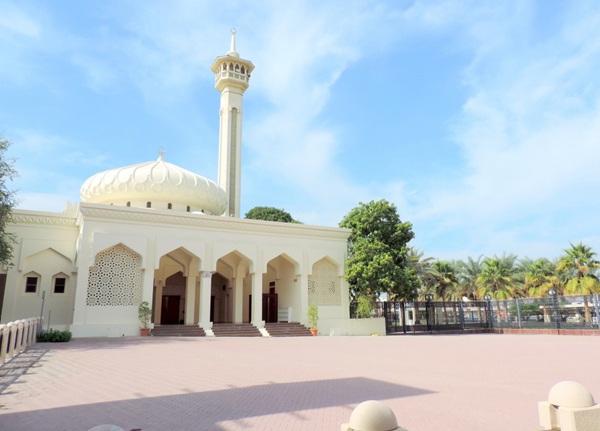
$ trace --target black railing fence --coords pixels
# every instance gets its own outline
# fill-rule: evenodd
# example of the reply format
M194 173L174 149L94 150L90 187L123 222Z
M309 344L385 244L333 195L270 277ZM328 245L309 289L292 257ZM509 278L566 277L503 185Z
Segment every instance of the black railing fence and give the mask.
M544 298L530 298L500 301L492 300L488 302L491 313L491 326L501 328L518 328L533 329L537 328L560 329L598 329L598 318L600 305L598 295L565 296L552 296Z
M508 300L470 301L444 302L434 301L398 302L377 302L371 311L370 317L385 317L387 333L408 333L493 328L548 329L598 329L598 316L600 312L600 302L597 294L575 296L552 296L544 298L527 298ZM350 303L350 318L356 318L356 303Z

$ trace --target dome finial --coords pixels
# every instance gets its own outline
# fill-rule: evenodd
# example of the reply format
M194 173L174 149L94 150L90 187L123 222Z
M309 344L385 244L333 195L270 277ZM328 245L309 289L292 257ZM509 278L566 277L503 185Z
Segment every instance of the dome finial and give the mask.
M167 150L166 149L164 146L159 146L157 150L158 150L159 158L159 160L161 160L163 155L165 154Z
M231 42L230 49L227 55L235 57L239 57L239 53L236 50L236 45L235 36L237 32L236 28L231 28Z

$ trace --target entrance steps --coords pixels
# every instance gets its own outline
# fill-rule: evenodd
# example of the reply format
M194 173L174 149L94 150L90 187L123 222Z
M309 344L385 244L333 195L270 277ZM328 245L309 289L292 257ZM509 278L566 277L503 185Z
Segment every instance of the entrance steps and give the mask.
M287 322L279 322L275 323L265 323L265 329L267 330L271 337L283 337L306 336L311 336L310 330L303 325L299 323L295 322L285 323Z
M215 337L261 337L262 335L260 331L254 326L249 323L214 323L212 329Z
M151 331L152 336L173 337L202 337L206 336L204 330L196 325L158 325Z

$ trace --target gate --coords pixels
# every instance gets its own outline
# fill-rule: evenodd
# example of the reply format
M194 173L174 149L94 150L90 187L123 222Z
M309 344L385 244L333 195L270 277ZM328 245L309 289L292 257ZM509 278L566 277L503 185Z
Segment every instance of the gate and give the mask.
M383 311L386 323L386 334L401 334L449 331L490 328L490 314L486 302L478 302L474 301L464 302L459 301L453 302L440 302L427 301L423 302L383 302Z

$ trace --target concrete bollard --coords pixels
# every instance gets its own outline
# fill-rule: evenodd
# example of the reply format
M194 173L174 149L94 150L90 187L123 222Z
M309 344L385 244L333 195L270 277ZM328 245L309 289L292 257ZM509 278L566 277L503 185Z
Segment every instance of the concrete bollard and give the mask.
M9 329L7 325L1 323L0 328L0 335L1 339L0 346L0 365L4 364L6 362L7 358L6 359L8 347Z
M556 384L551 388L548 397L548 401L539 402L538 405L540 424L544 430L569 431L597 431L600 427L600 405L596 404L591 394L587 388L578 382L570 381L564 381Z
M15 354L14 349L15 351L15 343L17 331L17 326L14 322L10 322L7 324L9 331L8 340L7 355L7 359L11 359L13 358Z
M390 407L378 401L369 400L359 404L352 412L349 423L341 424L341 431L407 431L403 428L399 427L395 415Z
M88 430L89 431L124 431L124 429L115 425L109 424L104 424L102 425L94 426L94 427Z

